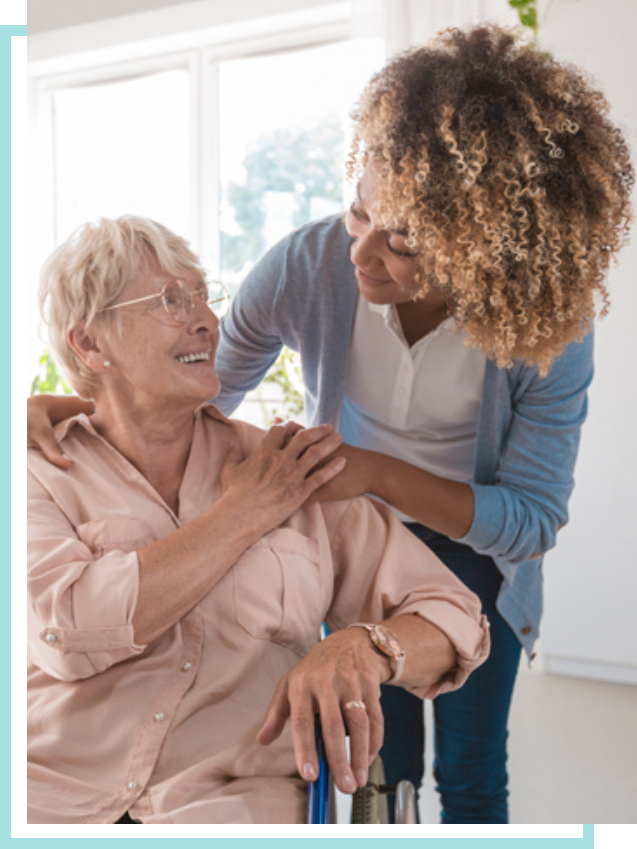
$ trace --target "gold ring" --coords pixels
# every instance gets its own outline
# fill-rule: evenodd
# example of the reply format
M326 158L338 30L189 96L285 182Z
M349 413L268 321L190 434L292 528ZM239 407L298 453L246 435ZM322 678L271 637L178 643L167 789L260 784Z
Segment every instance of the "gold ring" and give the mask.
M362 701L357 700L348 701L343 707L342 705L342 711L343 713L347 711L355 708L359 708L367 711L366 704Z

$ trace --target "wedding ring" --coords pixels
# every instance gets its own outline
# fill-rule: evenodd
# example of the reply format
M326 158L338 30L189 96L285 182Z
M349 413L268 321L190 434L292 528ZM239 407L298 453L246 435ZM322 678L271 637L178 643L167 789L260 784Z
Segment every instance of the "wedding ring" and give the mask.
M343 713L347 711L355 708L359 708L367 711L366 704L362 701L357 700L349 701L342 706L342 711Z

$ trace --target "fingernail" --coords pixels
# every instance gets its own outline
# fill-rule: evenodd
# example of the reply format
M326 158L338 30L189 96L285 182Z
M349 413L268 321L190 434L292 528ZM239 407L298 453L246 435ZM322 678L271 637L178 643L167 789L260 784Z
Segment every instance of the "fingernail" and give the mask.
M369 767L372 764L376 756L376 754L371 754L369 757Z
M353 792L356 788L355 782L351 776L346 774L342 778L341 783L342 787L345 792Z
M308 763L303 766L302 772L302 777L307 781L314 781L317 777L317 773L315 768L313 764Z
M361 769L361 770L357 771L356 775L356 779L358 787L364 787L367 782L367 775L366 771Z

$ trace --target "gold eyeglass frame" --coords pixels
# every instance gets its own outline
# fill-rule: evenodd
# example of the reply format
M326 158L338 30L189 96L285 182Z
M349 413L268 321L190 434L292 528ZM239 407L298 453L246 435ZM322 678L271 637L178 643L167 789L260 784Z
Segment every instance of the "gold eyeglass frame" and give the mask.
M195 298L186 285L183 280L175 278L164 283L160 292L140 298L118 303L101 309L99 312L113 311L122 307L160 298L165 311L172 319L181 324L185 323L188 317L193 311L195 304ZM175 316L169 309L166 302L166 288L175 282L188 293L190 306L187 309L186 317L182 321ZM207 300L202 301L212 308L214 304L225 302L229 305L231 298L224 284L216 280L206 281L206 290L207 294L210 285L215 285L221 287L225 295L212 301Z

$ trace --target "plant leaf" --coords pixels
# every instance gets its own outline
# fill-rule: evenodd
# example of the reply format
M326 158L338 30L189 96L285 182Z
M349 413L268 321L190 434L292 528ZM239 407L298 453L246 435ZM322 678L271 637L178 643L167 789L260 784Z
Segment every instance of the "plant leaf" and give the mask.
M537 17L535 8L530 8L523 11L521 10L519 14L520 20L523 25L529 27L535 31L537 27Z

